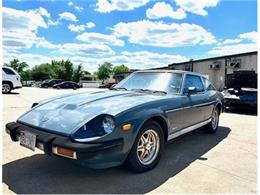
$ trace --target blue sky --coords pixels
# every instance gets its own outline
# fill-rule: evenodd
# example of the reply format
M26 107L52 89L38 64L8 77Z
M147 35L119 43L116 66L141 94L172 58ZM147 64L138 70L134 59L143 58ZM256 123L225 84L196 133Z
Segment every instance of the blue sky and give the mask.
M4 63L16 58L26 62L31 66L37 65L44 62L49 62L53 59L69 59L76 64L82 64L86 70L93 72L97 69L98 65L106 61L110 62L115 65L124 64L130 67L138 69L165 66L170 63L222 55L255 51L257 50L257 0L247 0L172 0L159 1L151 0L115 0L47 1L5 0L3 4L3 51Z

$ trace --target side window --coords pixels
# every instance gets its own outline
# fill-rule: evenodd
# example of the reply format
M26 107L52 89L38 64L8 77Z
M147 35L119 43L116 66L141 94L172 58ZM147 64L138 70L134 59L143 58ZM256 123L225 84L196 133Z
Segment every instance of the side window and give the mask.
M184 92L187 92L189 87L196 87L197 92L201 92L204 91L204 87L200 77L195 75L186 75L184 87Z
M2 68L2 69L6 74L11 75L15 75L15 72L10 69L6 68Z
M216 90L214 86L213 86L209 80L203 77L202 76L203 83L205 87L205 88L207 91L212 90Z

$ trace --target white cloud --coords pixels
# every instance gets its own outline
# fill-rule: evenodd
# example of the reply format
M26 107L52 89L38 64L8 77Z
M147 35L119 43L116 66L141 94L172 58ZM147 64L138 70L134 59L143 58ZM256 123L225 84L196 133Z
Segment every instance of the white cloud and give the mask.
M207 53L210 53L208 54L221 55L227 55L231 54L244 53L248 52L257 51L257 45L254 43L240 43L242 44L227 45L223 46L219 46L215 47Z
M52 17L51 16L49 12L44 8L41 7L38 9L35 10L40 13L40 15L44 16L48 18Z
M72 13L68 12L62 12L64 13L60 13L59 16L59 20L64 20L76 22L79 21L76 16Z
M61 45L58 50L53 51L53 53L64 54L69 55L67 56L73 55L71 56L78 55L90 56L92 55L100 57L102 55L112 55L116 53L109 47L109 46L101 44L95 44L75 43L66 43L62 45Z
M75 38L77 39L84 42L93 43L98 43L117 46L124 46L124 41L121 40L116 38L114 35L109 35L98 33L91 32L91 33L86 32L84 33L79 35Z
M79 6L75 6L74 8L76 8L74 9L80 12L84 10L84 8Z
M109 12L117 10L120 11L125 11L132 10L139 7L146 5L150 0L97 0L96 6L97 8L96 10L99 12L105 13L109 13Z
M215 37L209 32L199 25L186 23L179 24L177 23L170 23L170 24L162 22L154 22L146 20L134 22L127 23L121 22L115 25L112 29L114 35L118 37L127 37L130 43L133 43L148 46L163 47L167 47L171 48L176 47L211 44L216 42Z
M239 35L239 38L249 40L253 42L257 42L257 32L255 31L250 32L244 33Z
M219 44L228 44L239 43L243 40L241 39L235 38L237 39L227 39L223 41L225 42L221 43Z
M45 28L47 28L47 24L46 24L42 15L38 9L34 10L30 10L26 11L18 10L10 8L3 7L3 27L5 30L16 29L22 29L20 28L31 30L29 31L33 31L40 27Z
M240 53L244 53L248 52L257 51L257 32L253 31L251 32L243 33L238 35L237 38L231 39L227 39L222 42L219 42L218 45L208 52L209 54L220 55L224 55Z
M25 61L32 67L38 65L42 63L51 62L51 60L59 60L64 59L64 60L68 59L72 61L75 65L82 64L85 70L92 72L92 73L97 70L99 64L106 62L110 62L115 65L124 64L133 69L145 69L159 67L166 66L171 63L176 62L180 62L189 60L185 56L169 54L162 54L145 51L138 51L134 52L124 51L119 54L100 58L101 57L82 55L75 55L71 56L65 55L56 55L55 57L51 57L43 55L27 53L19 54L21 53L4 53L4 62L8 62L13 59L17 58L21 61Z
M13 50L15 49L30 48L40 40L42 39L37 36L37 30L40 28L47 28L48 26L46 22L45 23L45 19L50 17L50 15L47 10L41 7L37 9L33 10L27 10L25 11L8 8L4 7L3 10L3 48L5 49L9 49Z
M122 53L121 51L121 55L113 57L111 61L116 64L122 64L122 63L130 67L130 68L143 69L159 67L166 66L171 63L187 61L189 59L184 56L171 54L160 53L156 53L147 51L139 51L135 52L123 51Z
M164 2L158 2L151 8L149 8L146 12L146 16L150 19L156 19L166 17L168 17L176 19L182 19L186 17L186 14L183 9L180 8L175 11L173 9L171 5Z
M95 27L95 24L92 22L87 22L86 24L78 25L71 24L67 27L72 31L77 32L85 31L83 30Z
M208 14L206 10L204 9L207 8L212 7L216 7L220 0L175 0L175 3L182 9L187 12L189 12L200 15L204 16Z
M73 5L75 4L71 1L66 4L69 6L73 6L75 10L79 11L80 12L84 10L84 8L79 6Z
M249 42L256 43L257 41L257 33L256 31L252 31L252 32L243 33L238 35L236 38L232 39L226 39L223 41L219 41L218 45L223 45L232 44L244 42Z
M71 2L71 1L66 4L69 6L73 6L74 5L73 2Z

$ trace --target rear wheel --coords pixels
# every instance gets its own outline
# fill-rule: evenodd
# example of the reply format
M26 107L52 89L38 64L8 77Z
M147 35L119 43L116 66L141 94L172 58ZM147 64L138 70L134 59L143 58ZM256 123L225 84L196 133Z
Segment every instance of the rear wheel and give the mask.
M136 172L144 172L152 169L159 163L162 151L163 151L164 143L163 133L161 128L159 124L157 122L153 121L149 121L142 127L129 154L127 158L126 163L130 169Z
M220 113L218 108L216 106L213 111L210 123L207 124L204 129L206 133L211 133L211 134L216 132L218 128L219 122L219 117Z
M2 83L2 93L6 94L11 92L12 88L10 84L8 83Z

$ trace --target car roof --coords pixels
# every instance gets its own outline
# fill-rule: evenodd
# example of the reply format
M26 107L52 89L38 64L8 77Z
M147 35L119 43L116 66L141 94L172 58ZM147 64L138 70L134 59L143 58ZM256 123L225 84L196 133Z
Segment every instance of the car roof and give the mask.
M140 72L143 73L141 72L147 73L151 72L166 73L177 73L186 74L190 74L199 76L204 77L204 76L198 73L192 72L191 71L177 70L162 69L160 70L145 70L135 71L136 73Z

